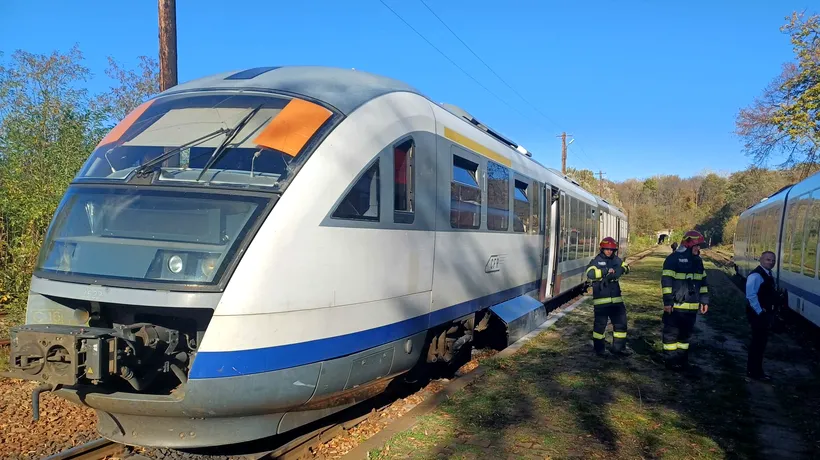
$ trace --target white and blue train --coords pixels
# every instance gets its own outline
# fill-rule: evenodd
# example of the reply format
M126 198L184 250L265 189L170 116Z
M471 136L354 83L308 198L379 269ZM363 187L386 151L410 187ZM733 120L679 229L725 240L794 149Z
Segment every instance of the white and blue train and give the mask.
M536 163L528 152L455 107L435 103L402 82L358 71L319 67L268 67L214 75L173 87L135 109L101 141L68 189L52 221L33 274L25 324L12 331L11 375L42 382L41 388L97 410L99 432L107 438L132 445L186 447L225 445L290 431L382 391L390 381L418 365L455 361L482 334L497 329L507 344L533 329L546 318L545 301L584 285L583 271L603 235L617 238L625 257L629 227L624 213L556 171Z
M735 264L739 275L746 277L757 266L760 255L765 251L773 251L777 257L777 263L773 272L780 285L789 291L789 308L815 325L820 326L820 288L818 251L820 227L820 173L816 173L796 184L788 186L744 211L738 220L734 242Z

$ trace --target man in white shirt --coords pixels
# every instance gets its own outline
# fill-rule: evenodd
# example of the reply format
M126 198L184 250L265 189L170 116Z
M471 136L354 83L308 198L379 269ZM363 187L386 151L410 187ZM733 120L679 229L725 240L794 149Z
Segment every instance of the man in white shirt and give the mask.
M747 376L751 378L763 381L768 381L772 379L762 370L763 353L767 343L769 333L774 315L774 309L780 300L772 270L776 261L775 253L766 250L759 259L760 264L748 277L746 283L746 290L747 306L746 311L752 332L751 344L748 349Z

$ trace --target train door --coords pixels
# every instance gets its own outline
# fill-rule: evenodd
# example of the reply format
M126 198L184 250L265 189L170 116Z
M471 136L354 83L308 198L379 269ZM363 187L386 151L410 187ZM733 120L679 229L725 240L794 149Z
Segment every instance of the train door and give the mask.
M559 193L547 184L542 195L542 205L545 209L544 218L545 226L543 234L544 240L542 259L542 268L539 298L543 303L552 296L555 270L556 264L558 238L557 229L560 228L559 205Z

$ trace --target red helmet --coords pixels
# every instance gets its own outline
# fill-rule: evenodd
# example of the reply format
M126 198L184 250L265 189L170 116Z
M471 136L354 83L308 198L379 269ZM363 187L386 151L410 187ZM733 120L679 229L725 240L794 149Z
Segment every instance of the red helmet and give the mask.
M705 239L703 235L699 232L694 230L690 230L684 234L681 243L684 247L689 248L697 245L701 246L705 244Z
M601 249L609 249L616 250L618 249L618 245L616 241L611 237L606 237L601 241L599 245Z

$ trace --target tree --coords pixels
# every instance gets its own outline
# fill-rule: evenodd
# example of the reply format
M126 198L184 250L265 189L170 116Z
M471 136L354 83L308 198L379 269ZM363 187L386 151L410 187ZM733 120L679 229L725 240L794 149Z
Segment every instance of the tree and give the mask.
M725 196L728 180L713 173L710 173L704 178L697 191L697 205L700 211L704 215L711 215L725 204Z
M108 57L108 67L105 72L108 77L114 79L115 85L111 86L108 92L100 94L94 102L97 107L109 115L114 123L118 122L127 116L132 111L142 103L159 92L159 70L157 60L145 56L139 56L138 71L125 68L112 57Z
M722 234L722 244L733 244L736 231L737 224L739 220L739 215L735 215L728 220L724 226Z
M743 139L746 152L759 165L777 155L786 156L780 166L813 165L817 163L820 150L820 15L806 16L794 12L780 31L790 35L796 62L784 64L781 74L769 84L751 106L740 111L736 123L736 132ZM811 172L807 166L800 173L802 179Z
M143 59L140 73L122 68L111 59L108 74L116 81L110 92L92 97L83 87L92 74L83 63L83 55L75 45L67 53L55 52L44 56L16 50L7 62L0 60L0 298L8 299L12 321L19 322L24 312L30 277L47 227L66 188L100 139L112 120L119 120L157 87L156 72L151 71L151 60Z
M102 114L90 110L87 92L82 87L91 73L82 63L82 54L76 46L65 53L54 52L46 56L19 51L13 54L9 63L0 65L0 182L0 291L11 300L13 319L18 319L24 308L29 279L42 238L64 190L102 134Z

